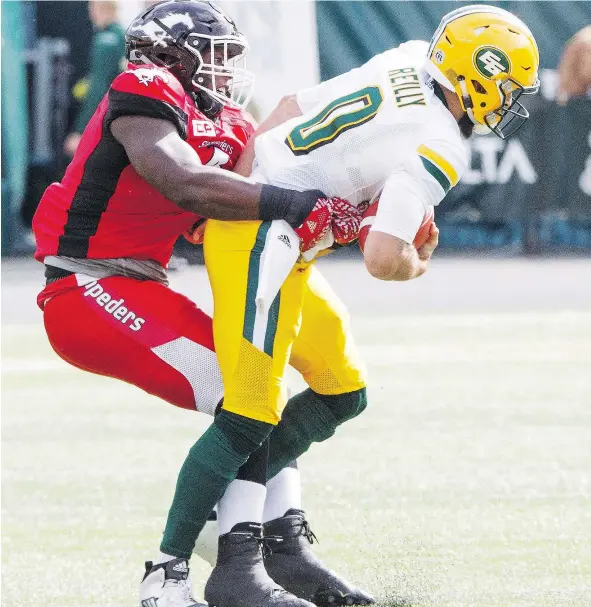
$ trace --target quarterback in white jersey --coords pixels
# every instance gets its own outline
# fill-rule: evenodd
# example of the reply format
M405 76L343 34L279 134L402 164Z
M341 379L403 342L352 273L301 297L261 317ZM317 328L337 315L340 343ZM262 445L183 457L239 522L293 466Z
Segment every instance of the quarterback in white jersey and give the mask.
M382 236L389 234L410 246L429 205L438 205L450 189L457 184L467 166L469 155L466 140L474 131L481 134L492 132L503 138L515 132L529 115L518 100L520 94L537 93L539 57L535 40L526 25L511 13L494 7L475 5L456 10L445 17L431 42L411 41L376 56L361 67L284 99L272 116L262 124L254 141L254 178L271 184L301 189L318 188L330 196L339 196L356 205L380 195L380 203L365 250L365 259L370 273L381 279L407 279L420 275L427 268L397 242ZM247 153L239 165L239 172L249 172ZM321 244L324 248L333 244L330 233ZM482 26L483 12L491 25ZM403 258L410 263L396 263Z
M330 196L340 196L355 205L368 200L390 179L409 189L407 174L417 186L408 193L416 204L438 204L448 189L456 183L467 165L468 151L456 120L434 92L434 80L425 69L428 42L411 41L376 56L364 65L323 83L297 93L296 100L302 115L291 119L255 139L256 170L270 183L303 189L309 187L320 189ZM428 158L430 163L436 163L443 176L426 169L420 157Z
M468 163L467 145L454 116L435 92L435 81L425 69L428 42L411 41L376 56L364 65L314 87L299 92L295 99L302 115L291 119L256 138L255 143L256 168L254 177L275 184L301 189L314 187L334 196L339 196L356 205L371 199L384 188L372 230L386 232L411 244L429 205L437 205L460 178ZM333 244L330 233L321 244L325 248Z

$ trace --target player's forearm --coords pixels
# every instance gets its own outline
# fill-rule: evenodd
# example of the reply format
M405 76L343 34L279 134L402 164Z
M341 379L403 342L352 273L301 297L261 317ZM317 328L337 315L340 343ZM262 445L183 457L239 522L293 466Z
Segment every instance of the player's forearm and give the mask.
M375 278L386 281L404 281L413 279L421 275L426 271L428 262L421 260L414 246L392 235L375 231L371 231L368 235L364 250L364 259L367 270Z
M111 133L124 147L130 162L139 175L167 198L185 210L207 218L221 220L264 220L284 219L294 227L299 226L315 205L322 192L309 191L301 192L256 183L227 171L202 165L196 152L180 136L171 122L137 116L122 116L111 122Z
M235 166L234 171L235 174L238 174L246 177L250 175L252 171L252 167L255 155L255 150L254 146L255 140L255 136L253 135L248 142L243 152L239 158Z
M321 192L301 192L264 185L244 179L229 172L205 167L199 167L185 172L171 187L167 197L183 208L204 217L220 220L253 220L260 219L266 221L277 219L284 219L294 227L300 226L314 206Z
M421 276L427 269L427 262L422 260L416 254L402 260L401 260L397 267L385 278L381 280L400 281L407 281Z
M295 117L301 116L302 112L298 104L296 95L290 95L283 97L278 105L272 112L259 126L256 130L255 135L260 135L278 126Z
M427 269L427 263L419 259L418 256L409 256L408 258L391 260L387 259L379 261L366 261L366 266L370 274L377 279L385 281L407 281L421 276Z

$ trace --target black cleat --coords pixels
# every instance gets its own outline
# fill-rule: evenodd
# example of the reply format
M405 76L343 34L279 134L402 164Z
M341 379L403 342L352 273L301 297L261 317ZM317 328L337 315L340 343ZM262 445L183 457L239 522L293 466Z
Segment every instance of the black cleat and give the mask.
M267 549L262 533L262 525L253 523L239 523L229 532L219 537L217 562L205 587L205 599L211 607L315 607L310 602L298 598L281 587L270 578L265 568L262 551Z
M326 567L313 552L310 547L316 537L310 529L302 510L290 509L285 516L275 519L264 524L264 534L272 553L265 558L264 563L268 573L273 580L295 595L312 602L319 607L334 607L344 605L369 605L375 602L373 597L342 579L334 572Z

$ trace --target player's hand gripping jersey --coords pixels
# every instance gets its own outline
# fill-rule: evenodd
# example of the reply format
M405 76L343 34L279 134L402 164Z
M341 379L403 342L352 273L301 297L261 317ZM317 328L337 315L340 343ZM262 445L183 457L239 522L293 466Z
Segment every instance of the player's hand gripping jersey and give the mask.
M273 184L301 189L318 188L330 196L341 196L355 205L368 200L385 187L373 229L390 233L411 243L428 205L436 205L458 181L468 162L467 148L455 119L435 93L433 80L424 69L428 44L421 41L411 41L376 56L363 66L297 94L298 104L303 114L257 137L255 144L255 175Z
M168 120L175 125L180 136L193 147L204 165L232 169L253 130L250 120L242 110L225 107L216 122L212 122L197 109L193 100L170 73L158 67L132 67L115 79L84 132L79 148L62 181L49 186L41 201L34 220L34 228L37 241L36 259L43 261L49 256L89 259L127 258L137 260L153 260L163 267L168 264L176 238L201 218L172 203L138 175L131 165L123 147L110 132L110 123L122 115L136 115Z

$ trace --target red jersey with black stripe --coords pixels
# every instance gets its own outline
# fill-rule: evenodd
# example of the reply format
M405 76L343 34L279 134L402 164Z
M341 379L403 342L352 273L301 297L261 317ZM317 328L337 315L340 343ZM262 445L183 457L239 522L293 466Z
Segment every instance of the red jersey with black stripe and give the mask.
M123 115L138 115L168 120L174 124L180 136L196 150L202 164L232 170L254 129L250 119L244 111L226 107L216 121L212 121L199 111L191 97L186 93L177 79L166 70L150 66L133 67L116 78L84 131L78 149L61 182L50 184L42 197L33 221L33 228L37 245L35 257L42 262L46 256L62 256L92 259L130 258L140 260L153 260L165 267L169 261L176 238L201 218L184 210L166 198L139 176L130 163L124 148L110 133L110 123Z

